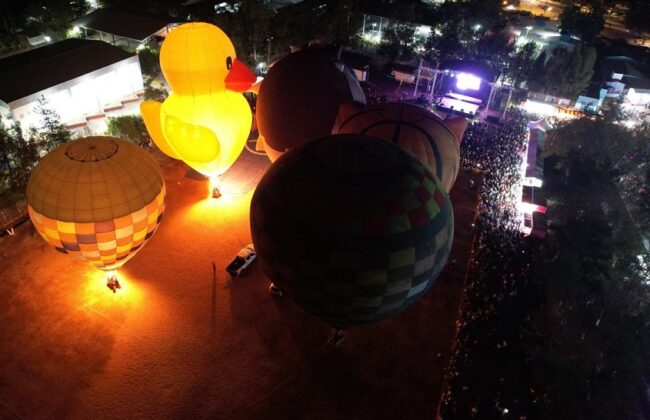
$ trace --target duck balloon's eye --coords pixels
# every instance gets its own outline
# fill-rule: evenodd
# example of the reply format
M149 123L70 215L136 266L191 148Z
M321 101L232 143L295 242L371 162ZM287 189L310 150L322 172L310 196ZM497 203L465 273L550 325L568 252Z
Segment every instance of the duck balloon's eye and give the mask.
M232 59L229 55L226 59L226 65L228 70L230 70L232 67Z

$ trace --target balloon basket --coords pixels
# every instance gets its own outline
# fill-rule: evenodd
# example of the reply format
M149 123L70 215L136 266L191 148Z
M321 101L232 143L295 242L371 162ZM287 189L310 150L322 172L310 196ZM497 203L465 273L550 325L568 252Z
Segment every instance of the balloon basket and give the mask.
M220 188L220 184L219 179L218 177L212 177L210 178L210 182L211 194L212 198L220 198L222 195Z
M107 282L106 286L114 293L116 293L118 289L121 289L121 285L119 281L115 272L111 271L107 273Z
M219 186L212 186L211 190L211 194L212 198L220 198L222 195L218 187Z

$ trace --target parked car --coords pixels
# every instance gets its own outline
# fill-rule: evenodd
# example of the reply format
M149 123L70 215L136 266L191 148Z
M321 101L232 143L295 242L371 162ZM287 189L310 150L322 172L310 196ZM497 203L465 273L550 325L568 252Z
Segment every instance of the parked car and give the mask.
M227 266L226 271L233 276L239 276L256 258L256 253L253 244L249 244L240 250L233 261Z

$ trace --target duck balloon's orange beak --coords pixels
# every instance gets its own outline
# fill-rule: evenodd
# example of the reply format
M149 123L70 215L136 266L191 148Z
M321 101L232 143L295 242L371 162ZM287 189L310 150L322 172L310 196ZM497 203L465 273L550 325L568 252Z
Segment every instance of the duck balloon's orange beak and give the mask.
M225 79L225 85L228 90L239 92L244 92L250 88L256 81L256 76L246 65L239 60L235 59L229 72Z

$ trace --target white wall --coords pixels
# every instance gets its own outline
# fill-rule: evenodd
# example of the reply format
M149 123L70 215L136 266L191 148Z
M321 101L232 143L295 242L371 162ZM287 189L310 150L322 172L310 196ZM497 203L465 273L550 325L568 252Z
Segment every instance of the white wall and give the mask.
M650 104L650 91L646 90L635 90L634 88L630 88L627 95L627 99L632 105L637 106L645 106Z
M137 98L137 93L141 92L144 88L140 66L137 55L129 58L26 97L9 103L14 117L24 128L34 127L40 128L40 116L34 112L38 98L43 94L47 100L49 108L56 111L64 124L75 124L87 121L86 117L105 113L105 108L120 106L122 100Z

